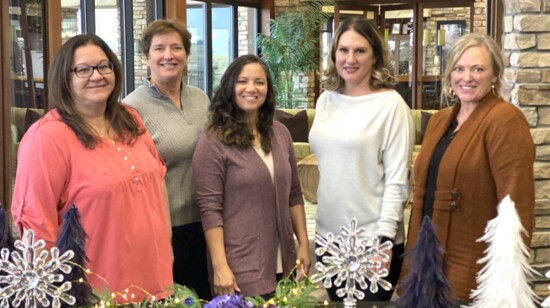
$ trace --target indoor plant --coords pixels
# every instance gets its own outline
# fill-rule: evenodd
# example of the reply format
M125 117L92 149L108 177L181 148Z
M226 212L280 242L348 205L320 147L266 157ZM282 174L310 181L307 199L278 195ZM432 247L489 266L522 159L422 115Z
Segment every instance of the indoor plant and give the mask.
M295 93L295 82L300 73L308 75L320 67L320 34L323 26L333 15L334 0L318 0L301 6L293 5L275 18L270 20L270 36L260 34L257 39L257 44L262 58L266 63L272 75L277 93L277 108L296 108L298 103L293 97Z

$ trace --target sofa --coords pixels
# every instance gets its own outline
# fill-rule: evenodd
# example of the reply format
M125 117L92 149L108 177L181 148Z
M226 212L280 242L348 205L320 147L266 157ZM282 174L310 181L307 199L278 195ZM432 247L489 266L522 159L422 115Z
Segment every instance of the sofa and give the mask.
M319 173L315 156L311 151L307 138L314 119L315 113L315 109L281 109L276 111L275 118L284 124L289 130L293 139L293 143L298 167L298 173L300 178L300 182L305 199L316 204L316 196L319 179ZM413 119L415 131L415 142L413 154L413 164L420 148L427 124L432 115L439 110L424 110L412 109L411 114Z
M29 127L43 115L44 111L43 109L28 108L16 107L11 107L11 130L12 150L13 172L16 170L17 154L19 143L25 133Z

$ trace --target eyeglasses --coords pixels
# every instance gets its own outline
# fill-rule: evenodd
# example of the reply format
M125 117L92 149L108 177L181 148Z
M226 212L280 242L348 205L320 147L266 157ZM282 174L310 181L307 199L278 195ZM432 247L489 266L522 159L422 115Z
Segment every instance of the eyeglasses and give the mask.
M87 78L93 75L93 72L95 68L97 70L99 74L104 75L111 74L113 71L113 63L109 62L105 63L101 63L95 66L91 66L85 65L74 67L71 71L75 73L77 77L83 78Z

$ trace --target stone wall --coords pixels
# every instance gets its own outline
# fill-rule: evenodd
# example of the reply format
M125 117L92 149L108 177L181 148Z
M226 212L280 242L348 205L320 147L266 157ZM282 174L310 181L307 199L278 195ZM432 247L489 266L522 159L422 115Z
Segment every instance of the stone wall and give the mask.
M141 43L141 36L147 25L147 11L146 0L133 0L133 15L134 19L133 26L133 30L134 42ZM145 55L141 52L141 48L140 44L134 44L134 75L135 89L143 83L143 79L148 76L148 73Z
M543 275L550 269L550 111L550 14L550 2L538 0L504 0L505 8L503 26L503 47L506 61L505 80L509 85L503 94L514 104L520 107L528 119L536 149L536 160L534 168L535 176L536 201L535 226L531 247L531 261L534 268ZM543 277L537 277L534 282L535 293L547 297L549 281Z

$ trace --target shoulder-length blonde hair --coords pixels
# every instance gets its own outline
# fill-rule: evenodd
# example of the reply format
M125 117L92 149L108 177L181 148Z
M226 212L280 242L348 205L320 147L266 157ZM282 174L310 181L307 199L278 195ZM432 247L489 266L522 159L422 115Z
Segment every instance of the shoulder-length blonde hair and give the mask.
M328 60L328 66L324 73L325 77L324 83L325 89L335 91L340 91L345 87L345 82L338 73L335 65L337 49L342 33L352 30L364 37L372 47L375 60L372 70L372 75L370 79L370 86L372 90L377 90L385 88L394 88L395 79L391 72L391 67L390 56L387 45L382 37L380 32L376 26L372 21L355 17L344 20L340 25L336 31L331 44Z
M500 48L496 42L486 34L469 33L464 35L458 39L456 43L450 47L447 56L446 66L443 75L441 94L441 105L446 106L453 102L457 99L452 89L451 80L451 74L457 62L467 48L482 46L486 48L489 53L491 59L493 72L497 78L494 84L494 89L496 93L499 93L502 86L502 77L504 68L504 64Z

